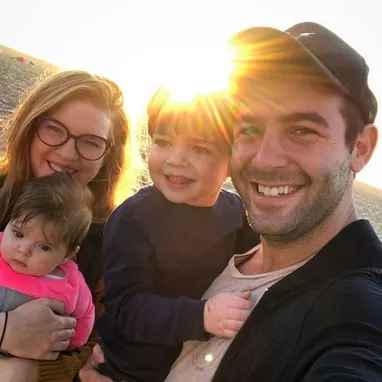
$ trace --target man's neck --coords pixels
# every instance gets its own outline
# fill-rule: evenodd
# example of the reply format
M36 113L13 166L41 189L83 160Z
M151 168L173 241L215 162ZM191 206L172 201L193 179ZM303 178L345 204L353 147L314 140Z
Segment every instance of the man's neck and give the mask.
M251 274L268 272L288 267L309 258L319 252L321 248L327 244L332 239L345 227L357 219L357 217L353 206L342 212L338 211L332 215L313 229L295 240L285 241L272 241L271 239L264 237L261 238L261 243L255 256L251 257L247 262L242 265L240 270L245 274Z

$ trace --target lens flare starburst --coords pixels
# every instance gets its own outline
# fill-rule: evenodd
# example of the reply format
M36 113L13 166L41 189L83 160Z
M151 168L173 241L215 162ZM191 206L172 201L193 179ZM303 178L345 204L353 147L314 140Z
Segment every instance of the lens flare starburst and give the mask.
M229 85L229 79L232 68L232 56L231 52L227 46L219 47L206 47L202 50L198 51L192 49L184 51L173 58L172 62L166 66L163 75L163 84L169 89L172 98L174 102L184 103L189 102L198 95L205 95L211 93L226 91Z

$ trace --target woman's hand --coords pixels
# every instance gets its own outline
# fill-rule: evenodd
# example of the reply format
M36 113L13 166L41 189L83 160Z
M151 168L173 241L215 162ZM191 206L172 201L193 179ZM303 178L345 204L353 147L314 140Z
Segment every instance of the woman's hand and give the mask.
M0 381L5 382L5 381L10 382L16 381L19 382L38 382L38 366L37 361L28 360L19 358L12 357L0 358Z
M52 360L58 358L59 352L66 349L74 332L76 321L73 317L64 316L64 303L54 300L42 298L36 299L19 306L8 314L8 321L4 338L1 348L6 351L15 356L25 358L47 360Z
M93 349L92 353L88 359L86 363L80 371L79 375L82 382L112 382L111 379L100 374L96 369L99 364L104 362L104 356L101 348L97 343Z

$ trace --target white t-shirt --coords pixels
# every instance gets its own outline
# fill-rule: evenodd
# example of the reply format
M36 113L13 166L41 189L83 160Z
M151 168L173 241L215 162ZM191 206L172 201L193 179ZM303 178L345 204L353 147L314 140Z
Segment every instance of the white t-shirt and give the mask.
M212 380L214 374L226 351L233 339L212 336L208 341L185 341L182 352L174 363L170 372L165 382L200 382ZM255 254L258 248L257 246L246 253L241 255L236 255L232 257L224 271L218 276L204 294L203 298L207 299L219 293L226 292L238 293L238 292L251 290L251 300L253 304L252 309L254 308L268 288L307 262L309 258L286 268L266 273L262 273L251 275L243 275L236 266Z

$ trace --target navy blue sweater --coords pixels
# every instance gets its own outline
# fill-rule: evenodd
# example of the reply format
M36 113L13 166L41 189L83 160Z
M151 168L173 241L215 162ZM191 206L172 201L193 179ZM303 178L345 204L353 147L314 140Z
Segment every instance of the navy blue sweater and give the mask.
M105 290L106 312L97 325L107 363L101 370L116 380L128 377L130 381L160 381L164 379L181 349L182 342L191 339L204 339L206 335L203 326L203 311L205 302L199 299L214 279L225 267L232 254L248 250L258 242L258 238L248 226L240 198L234 193L222 190L215 205L211 207L196 207L169 202L155 187L146 187L127 200L113 212L104 230Z

